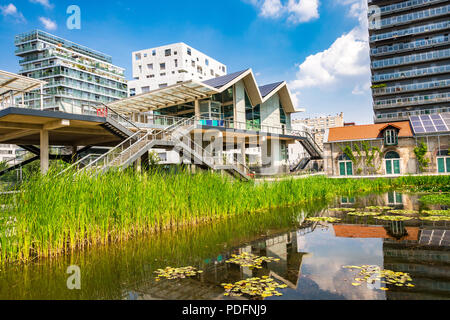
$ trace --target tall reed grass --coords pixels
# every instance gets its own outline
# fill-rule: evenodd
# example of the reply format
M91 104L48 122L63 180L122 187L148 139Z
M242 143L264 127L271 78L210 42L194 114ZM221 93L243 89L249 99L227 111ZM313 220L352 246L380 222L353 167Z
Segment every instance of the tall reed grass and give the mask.
M122 173L113 172L96 177L86 175L74 176L69 173L60 177L51 173L45 176L36 176L21 186L22 193L5 199L7 209L0 214L0 264L8 262L23 262L42 257L53 257L76 250L92 246L124 241L143 234L154 233L183 226L194 225L241 215L247 215L277 207L285 207L308 202L332 200L336 195L352 195L358 193L381 192L404 185L429 184L437 185L448 183L448 179L436 178L419 179L407 178L396 180L383 179L371 180L337 180L321 177L257 184L233 181L211 173L191 175L186 173L168 175L161 173L142 174L131 171Z

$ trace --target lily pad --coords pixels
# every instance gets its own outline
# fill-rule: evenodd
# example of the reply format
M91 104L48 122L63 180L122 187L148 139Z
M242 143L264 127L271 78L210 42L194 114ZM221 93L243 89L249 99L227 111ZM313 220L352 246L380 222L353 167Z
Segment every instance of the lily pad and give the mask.
M340 221L342 220L338 218L328 217L315 217L311 218L307 218L306 221L313 222L329 222L331 223Z
M269 277L265 276L266 277L259 278L257 277L239 281L233 284L222 284L226 292L225 292L224 296L240 297L244 295L252 297L260 297L264 298L274 296L283 296L277 289L283 289L287 288L287 285L278 283L273 279Z
M168 267L164 269L158 269L158 270L154 272L159 275L158 276L155 280L159 281L162 279L173 280L180 279L184 279L184 278L197 276L199 274L203 273L203 271L200 271L193 267L189 267L177 268Z
M382 212L349 212L348 215L363 217L368 216L377 216L382 214Z
M379 216L381 217L376 217L376 219L387 221L407 221L415 219L411 217L397 216Z

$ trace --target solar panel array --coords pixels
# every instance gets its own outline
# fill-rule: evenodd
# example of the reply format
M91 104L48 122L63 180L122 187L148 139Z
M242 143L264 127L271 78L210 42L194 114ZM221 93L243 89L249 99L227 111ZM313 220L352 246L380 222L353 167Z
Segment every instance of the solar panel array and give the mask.
M446 132L450 131L450 113L445 113L441 114L428 115L412 116L411 119L411 124L415 134L437 133Z

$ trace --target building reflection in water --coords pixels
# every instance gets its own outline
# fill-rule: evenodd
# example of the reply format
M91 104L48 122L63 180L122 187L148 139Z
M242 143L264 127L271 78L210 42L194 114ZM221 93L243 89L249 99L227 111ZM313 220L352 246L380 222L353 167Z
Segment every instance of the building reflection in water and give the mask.
M181 282L177 281L169 281L153 282L141 285L139 289L135 290L132 295L147 300L161 299L178 300L213 300L224 299L224 291L221 285L223 283L234 283L241 280L256 277L269 276L285 284L292 289L297 289L303 260L309 254L302 251L306 245L305 235L315 230L311 226L307 226L303 229L287 233L285 233L251 242L246 245L212 259L205 260L204 272L199 279L185 279ZM251 253L256 255L277 258L281 260L277 262L265 263L263 269L252 269L248 267L242 267L238 265L226 263L226 261L232 257L232 254L239 254L244 252Z

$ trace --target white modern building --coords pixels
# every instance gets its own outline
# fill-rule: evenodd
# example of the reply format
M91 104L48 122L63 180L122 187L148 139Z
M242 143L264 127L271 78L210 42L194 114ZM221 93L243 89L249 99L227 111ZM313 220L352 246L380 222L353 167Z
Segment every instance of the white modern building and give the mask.
M17 146L8 144L0 144L0 162L8 162L14 160L16 157L16 153L18 149Z
M227 66L220 62L191 47L184 43L177 43L168 45L139 51L132 52L133 80L128 82L129 88L129 95L133 96L148 92L190 80L199 81L203 81L222 76L227 75Z
M103 103L107 103L127 97L128 91L123 69L112 64L112 57L40 30L36 30L31 32L20 34L15 37L16 55L21 58L20 63L21 68L20 75L45 81L46 84L43 91L44 97L37 93L26 94L23 103L32 108L40 108L70 112L81 112L85 106L93 106Z

